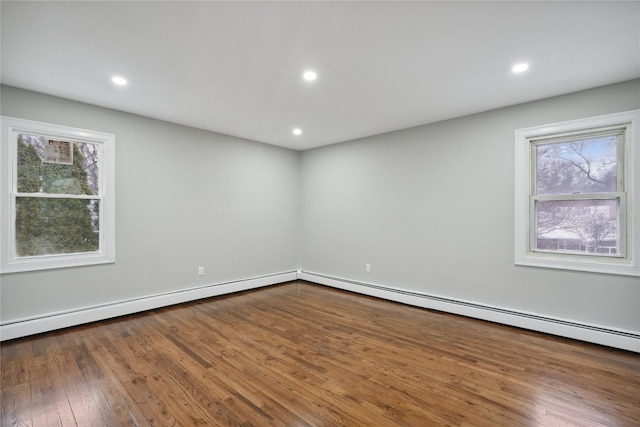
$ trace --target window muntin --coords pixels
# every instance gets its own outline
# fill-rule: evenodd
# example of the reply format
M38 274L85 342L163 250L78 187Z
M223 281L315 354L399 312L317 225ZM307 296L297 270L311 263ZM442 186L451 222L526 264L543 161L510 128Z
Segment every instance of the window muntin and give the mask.
M110 134L3 117L2 137L7 139L7 145L3 141L2 156L8 173L3 184L7 197L2 199L2 231L9 239L3 239L1 255L2 261L2 272L24 271L114 262L115 258L114 183L114 136Z

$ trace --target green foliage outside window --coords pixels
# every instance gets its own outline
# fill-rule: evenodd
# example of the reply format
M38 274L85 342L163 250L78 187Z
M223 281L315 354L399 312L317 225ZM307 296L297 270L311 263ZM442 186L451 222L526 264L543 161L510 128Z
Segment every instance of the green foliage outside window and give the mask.
M70 195L95 195L96 191L89 186L85 156L77 143L73 143L73 165L43 163L43 155L38 149L43 142L42 138L22 134L18 140L17 177L17 189L20 194L16 199L16 252L19 257L44 255L94 252L99 250L99 203L97 199L64 197ZM39 197L40 194L55 195L55 197Z

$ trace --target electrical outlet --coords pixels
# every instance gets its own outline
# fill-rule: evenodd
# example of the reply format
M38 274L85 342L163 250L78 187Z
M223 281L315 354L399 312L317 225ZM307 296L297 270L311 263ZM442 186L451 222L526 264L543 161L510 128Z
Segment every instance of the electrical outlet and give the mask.
M198 269L198 274L199 276L203 276L204 274L204 268L203 266L199 266Z
M365 264L365 271L367 272L371 272L371 264Z

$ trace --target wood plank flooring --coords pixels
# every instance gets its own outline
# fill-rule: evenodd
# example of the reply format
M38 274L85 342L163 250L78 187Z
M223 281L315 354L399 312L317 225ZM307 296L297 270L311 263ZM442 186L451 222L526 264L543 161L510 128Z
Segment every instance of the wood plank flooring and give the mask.
M640 355L632 353L389 302L302 282L291 283L195 302L2 343L1 350L2 392L2 426L8 426L327 426L640 426Z

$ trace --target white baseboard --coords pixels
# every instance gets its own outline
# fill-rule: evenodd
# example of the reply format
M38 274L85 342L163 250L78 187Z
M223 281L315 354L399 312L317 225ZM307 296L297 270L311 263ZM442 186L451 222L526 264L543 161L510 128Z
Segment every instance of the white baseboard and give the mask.
M248 290L299 279L336 288L411 305L465 316L608 346L640 353L640 332L583 323L567 319L554 318L542 315L427 294L305 271L299 270L251 278L196 287L182 290L71 310L51 313L39 316L14 320L0 324L0 341L7 340L130 314L210 297Z
M582 323L574 320L555 318L534 313L524 312L467 301L432 295L374 284L362 282L315 273L298 270L297 277L302 280L389 300L411 305L470 317L555 335L584 341L640 353L640 332Z
M252 289L294 280L297 278L297 271L292 271L239 280L207 285L171 292L76 309L45 314L40 316L4 322L0 325L0 341L12 339L49 331L78 325L172 305L215 296Z

